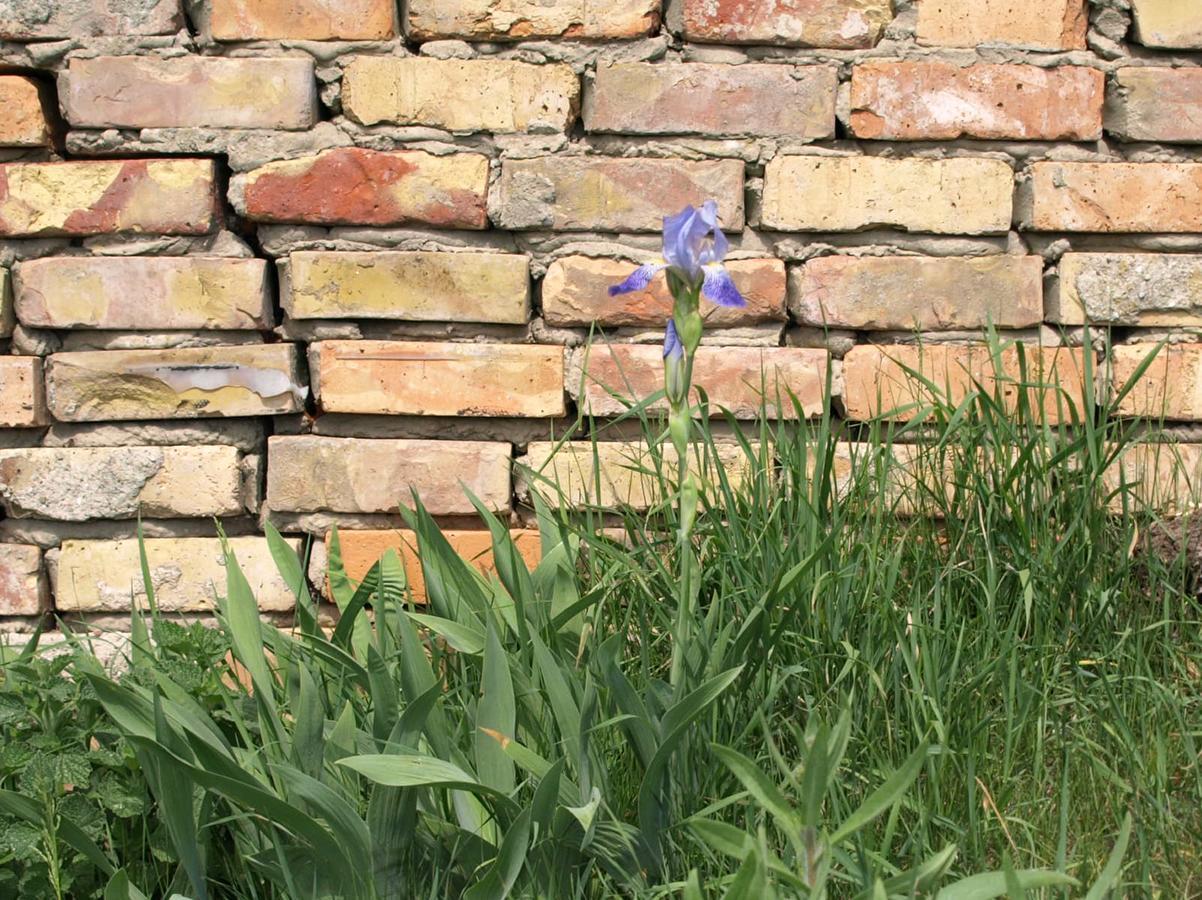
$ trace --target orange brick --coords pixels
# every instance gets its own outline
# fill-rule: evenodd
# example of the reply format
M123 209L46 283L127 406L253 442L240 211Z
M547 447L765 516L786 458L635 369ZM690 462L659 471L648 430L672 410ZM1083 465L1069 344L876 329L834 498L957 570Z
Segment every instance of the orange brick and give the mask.
M1062 50L1085 49L1088 19L1084 0L921 0L918 5L918 43L930 46L971 47L981 44L1002 44L1036 50Z
M12 356L0 356L0 427L10 428L33 427L47 423L41 359L36 357Z
M1160 347L1147 369L1119 404L1118 411L1121 415L1181 421L1202 421L1202 345L1180 344ZM1114 346L1111 355L1111 388L1116 391L1129 382L1138 368L1158 347L1153 342Z
M1036 231L1127 233L1162 232L1173 233L1202 231L1202 163L1135 163L1037 162L1030 167L1030 206L1027 227Z
M37 147L50 145L50 133L41 91L37 82L29 78L18 76L0 76L0 105L5 111L0 121L0 146L13 147Z
M723 43L767 44L845 49L858 49L875 46L893 15L891 0L682 0L684 36L690 40Z
M217 41L238 41L262 39L327 40L387 40L394 36L396 28L395 0L212 0L210 24L213 36Z

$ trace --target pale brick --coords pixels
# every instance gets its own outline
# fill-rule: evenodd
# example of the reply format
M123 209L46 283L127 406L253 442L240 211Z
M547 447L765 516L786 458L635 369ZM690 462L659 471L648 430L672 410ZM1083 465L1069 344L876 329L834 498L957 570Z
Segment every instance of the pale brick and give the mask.
M1137 253L1067 253L1059 261L1058 287L1048 294L1047 321L1073 326L1091 322L1101 324L1169 327L1202 325L1202 255Z
M789 307L797 320L805 325L866 330L949 330L981 328L991 324L1000 328L1025 328L1038 325L1043 319L1042 260L1038 256L996 255L976 258L880 257L829 256L816 258L790 272Z
M1202 505L1202 444L1182 443L1144 443L1130 445L1122 450L1103 474L1102 482L1108 492L1115 492L1108 505L1116 512L1122 512L1125 500L1129 510L1149 509L1163 516L1175 516L1195 510Z
M33 427L46 424L47 420L43 383L42 362L40 358L24 356L0 356L0 427L7 428Z
M843 49L857 49L875 46L893 15L891 0L683 0L682 8L684 36L693 41L745 44L765 44Z
M538 494L554 505L561 499L571 506L624 507L645 510L663 501L662 485L657 470L669 484L675 481L677 465L673 452L666 442L658 448L659 465L646 443L573 441L569 442L534 442L529 445L527 456L519 460L517 494L524 502L530 502L532 494ZM739 444L716 444L717 459L730 483L738 486L752 473L756 464ZM718 473L711 463L704 473L700 472L697 457L690 459L690 470L716 482ZM758 455L760 445L752 443L752 451Z
M488 508L495 511L509 510L511 445L505 443L432 440L349 439L318 436L277 436L269 439L266 508L278 512L395 513L401 505L411 506L413 489L432 515L473 515L475 511L464 488L474 494Z
M312 355L319 374L315 380L322 409L328 413L345 413L487 417L554 417L564 415L564 352L562 346L404 341L329 341L313 344Z
M542 282L542 312L547 324L554 326L587 326L595 323L607 326L643 326L662 327L672 312L674 302L663 276L655 278L647 289L613 297L608 296L607 288L624 280L636 266L634 262L574 255L561 258L551 263ZM731 327L785 319L785 265L777 259L726 260L725 267L748 304L744 307L721 307L703 299L701 311L707 327Z
M339 530L338 536L344 570L348 578L357 583L362 581L372 566L390 549L396 553L403 567L412 598L417 603L425 603L427 599L426 586L418 552L418 541L415 533L407 530ZM455 552L485 575L495 574L491 534L487 531L445 529L442 533ZM536 568L542 557L539 532L534 529L513 529L509 533L522 560L529 569ZM327 535L326 544L330 547L331 537Z
M929 46L972 47L982 44L1000 44L1035 50L1062 50L1085 49L1088 20L1085 0L922 0L918 4L917 42Z
M118 161L78 161L47 163L14 163L0 165L0 236L16 237L61 235L76 236L133 232L172 234L200 234L212 231L217 213L213 161L197 159L137 159Z
M0 120L0 146L11 147L40 147L50 145L50 133L41 91L37 82L29 78L18 76L0 76L0 108L4 109L4 115Z
M62 543L57 567L56 604L59 611L86 613L128 611L135 596L140 610L148 607L137 539L112 540L67 540ZM215 609L217 596L227 596L227 575L222 542L216 538L148 538L144 544L156 606L160 612L203 612ZM296 598L277 569L266 538L247 536L227 539L261 612L285 612L293 610ZM284 542L294 551L301 550L301 540L287 537Z
M674 214L687 205L699 205L709 198L717 202L722 228L738 232L744 225L744 168L741 160L725 159L699 161L676 159L591 157L539 157L541 158L503 160L499 187L490 210L493 221L499 228L659 232L665 216Z
M342 108L351 119L363 125L383 123L432 126L454 131L521 132L563 132L570 128L578 113L580 90L579 79L568 65L558 64L539 65L515 61L490 59L444 60L422 57L358 57L354 57L345 68L342 84Z
M1202 6L1191 0L1132 0L1135 39L1144 45L1154 47L1194 49L1202 48Z
M191 56L166 58L131 56L117 57L72 58L61 96L65 117L72 126L83 128L171 128L178 127L282 129L303 130L314 126L318 116L313 61L307 58L224 58Z
M495 41L559 38L592 40L634 38L654 33L660 22L660 0L617 0L603 4L591 3L586 0L556 0L552 4L535 0L411 0L405 4L405 31L410 40L421 41L452 39Z
M306 390L298 381L296 348L291 344L249 345L189 349L94 351L55 354L49 358L46 373L47 398L51 414L59 421L131 420L273 415L301 411Z
M941 61L867 62L857 65L852 71L850 127L857 138L886 140L952 140L956 138L1089 141L1101 138L1105 77L1100 69L1070 66L1047 68L1028 65L997 65L981 64L964 67Z
M1127 67L1117 70L1108 100L1106 123L1107 131L1126 140L1189 143L1202 143L1202 68Z
M98 0L0 0L0 38L20 40L73 39L96 35L133 36L174 34L185 26L180 0L119 0L107 2Z
M834 137L837 70L826 66L797 67L768 64L721 65L703 64L622 63L598 66L584 116L587 131L626 134L694 134L762 137L773 136L815 140Z
M420 151L381 152L359 148L338 148L310 157L272 163L233 178L230 194L236 210L253 221L331 225L380 225L423 224L450 228L481 229L487 226L486 206L489 172L488 158L478 154L462 153L438 156Z
M0 450L0 500L9 516L77 522L111 519L131 519L140 515L150 518L183 518L239 515L245 513L239 450L228 446L139 446L103 448L35 448Z
M394 36L396 29L396 0L211 0L210 27L213 37L219 41L272 40L388 40Z
M273 326L272 299L266 276L266 261L254 259L187 257L74 257L48 257L19 263L13 270L16 313L23 326L40 328L153 329L268 329Z
M796 411L789 393L795 396L805 416L819 416L824 409L828 353L818 349L701 346L696 353L693 384L706 390L714 416L724 407L741 420L755 418L765 407L769 418L796 418ZM594 345L578 351L584 370L580 377L569 376L568 388L587 414L602 416L619 415L629 408L620 398L641 401L663 388L663 355L658 345ZM839 363L832 361L832 393L838 394ZM668 408L665 399L649 406L655 411Z
M953 234L1006 233L1012 218L1013 172L1005 162L996 159L974 158L927 159L909 158L805 156L778 156L767 164L764 184L762 222L769 229L801 231L854 231L887 226L907 231Z
M901 516L941 516L950 504L955 492L952 451L937 447L915 444L895 444L857 443L840 441L835 444L830 463L836 496L845 503L860 503L876 511L883 508L890 514ZM812 454L806 461L806 475L813 480L817 454Z
M1026 227L1036 231L1127 233L1162 232L1170 233L1202 231L1202 163L1133 163L1037 162L1030 168L1029 209L1025 211Z
M1112 347L1111 355L1111 388L1116 392L1131 380L1142 363L1155 352L1155 356L1140 378L1118 404L1118 415L1184 421L1202 421L1202 345L1184 344L1162 346L1154 343L1136 343Z
M15 314L10 270L0 267L0 339L8 338L12 335L16 320Z
M42 614L48 607L49 597L40 549L36 546L16 544L0 544L0 616L34 616Z
M530 309L529 258L525 255L481 252L402 251L390 252L345 252L301 251L290 255L286 278L282 278L282 307L295 319L348 318L524 325L528 321Z
M1021 365L1019 347L1011 345L1000 352L1000 370L989 346L984 344L958 345L859 345L846 354L843 361L843 404L847 418L863 421L880 418L901 421L930 417L932 403L958 406L978 388L991 398L1000 393L1002 405L1012 414L1017 411L1024 390L1028 406L1038 420L1050 423L1079 421L1084 412L1084 358L1081 349L1022 347Z

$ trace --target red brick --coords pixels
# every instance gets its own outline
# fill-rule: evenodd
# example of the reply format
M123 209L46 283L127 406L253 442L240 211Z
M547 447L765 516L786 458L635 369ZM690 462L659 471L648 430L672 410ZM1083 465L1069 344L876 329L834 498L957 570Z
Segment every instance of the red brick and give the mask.
M586 0L559 0L549 3L544 0L409 0L405 5L405 32L410 39L419 42L451 38L473 41L500 41L548 38L587 39L615 39L640 37L655 32L660 20L660 0L614 0L600 5Z
M1202 68L1127 67L1116 71L1107 109L1106 130L1126 140L1191 143L1202 142Z
M133 36L174 34L185 26L180 0L64 0L0 0L0 38L22 41L54 39L75 39L96 35Z
M799 67L765 64L725 65L700 64L625 63L598 66L590 103L586 103L585 122L588 131L630 134L686 134L768 136L790 137L802 140L830 138L834 135L837 70L824 66Z
M1152 343L1138 343L1113 347L1111 354L1111 387L1116 392L1131 380L1139 366L1155 352L1155 356L1141 377L1119 403L1119 415L1182 421L1202 421L1202 345L1184 344L1162 346Z
M396 28L396 0L211 0L210 26L214 38L219 41L237 41L269 39L314 40L388 40L394 36Z
M643 326L662 327L671 313L674 302L663 276L654 279L647 289L614 297L608 295L607 288L624 280L637 264L616 259L567 256L552 262L542 283L542 306L544 319L552 326L587 326L595 323L608 326ZM703 301L702 311L707 327L725 327L784 320L785 268L781 261L774 259L727 260L726 267L748 304L744 308L722 307Z
M0 616L34 616L42 614L48 607L48 592L40 548L35 546L16 544L0 544Z
M971 47L981 44L1001 44L1036 50L1062 50L1085 49L1088 19L1084 0L922 0L918 5L917 42L928 46Z
M213 230L217 211L214 184L214 166L211 160L189 159L138 159L119 161L79 161L48 163L14 163L0 165L0 236L80 236L133 232L169 234L202 234Z
M891 0L682 0L684 37L695 41L744 44L765 44L850 49L873 47L892 18Z
M249 219L262 222L337 225L399 225L416 223L451 228L482 229L487 225L486 206L489 170L488 158L472 152L438 156L421 151L380 152L358 148L339 148L310 157L271 163L235 178L231 186L231 199L237 209Z
M11 147L36 147L50 145L50 133L41 91L37 82L29 78L18 76L0 76L0 105L6 112L0 120L0 146Z
M47 420L41 359L36 357L10 356L0 356L0 428L32 427L45 424Z
M853 70L851 93L851 127L856 137L886 140L952 140L957 138L1096 141L1101 135L1105 77L1101 70L1082 67L1045 68L1027 65L975 65L963 67L943 62L871 62L859 64Z
M1128 233L1162 232L1173 233L1202 231L1202 163L1139 163L1037 162L1030 167L1030 205L1026 228L1037 231Z

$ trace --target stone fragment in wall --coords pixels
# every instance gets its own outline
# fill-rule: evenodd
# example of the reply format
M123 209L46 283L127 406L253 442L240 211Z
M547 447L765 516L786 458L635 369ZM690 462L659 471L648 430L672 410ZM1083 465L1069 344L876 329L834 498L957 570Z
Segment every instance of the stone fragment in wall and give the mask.
M217 212L213 161L185 158L0 164L0 237L77 236L124 233L205 234L215 229Z
M25 326L54 329L269 329L274 325L271 294L264 260L203 257L116 257L74 256L41 258L18 263L13 271L16 314Z
M236 42L252 40L302 40L307 41L350 40L383 41L391 39L396 33L396 0L212 0L209 23L213 39L224 42Z
M1022 226L1031 231L1125 233L1179 233L1202 232L1202 163L1052 162L1034 162L1029 169L1029 181L1020 193Z
M47 414L43 384L42 360L36 357L24 356L0 356L0 428L28 428L46 424Z
M542 65L499 59L443 60L421 57L384 57L353 56L344 69L342 84L342 107L347 116L361 125L390 124L427 126L457 132L519 133L524 132L554 133L567 131L575 120L579 107L580 81L569 66L561 64Z
M419 42L450 39L497 41L554 38L590 40L637 38L653 33L660 22L660 0L620 0L599 4L583 0L557 0L553 4L535 0L411 0L404 5L406 37Z
M1134 39L1148 47L1183 49L1202 49L1202 6L1189 0L1131 0L1134 17Z
M128 612L135 597L141 609L147 607L138 540L64 540L59 555L55 584L56 608L61 612ZM216 598L227 594L227 574L222 544L218 538L154 538L145 540L145 551L157 608L164 613L209 611L216 608ZM295 595L278 571L266 538L247 536L227 539L261 612L287 612L295 607ZM284 538L287 547L299 553L302 541L295 538Z
M699 63L622 63L598 66L591 91L585 103L584 116L586 131L625 134L696 134L720 136L780 137L802 140L819 140L834 137L837 69L826 66L790 66L771 64L720 65Z
M1037 325L1043 320L1042 260L1039 256L996 255L970 258L899 256L877 257L821 256L789 271L789 307L796 320L804 325L865 330L916 329L920 330L975 329L992 325L999 328L1025 328Z
M1115 71L1107 103L1106 131L1124 140L1176 143L1202 143L1202 68L1124 67Z
M4 109L4 115L0 120L0 147L42 147L50 145L51 137L41 89L37 81L27 77L14 75L0 76L0 108Z
M58 39L73 39L101 35L134 37L154 35L171 35L185 27L181 0L75 0L0 0L0 38L19 41Z
M1155 352L1154 357L1142 375L1118 404L1117 415L1172 421L1202 421L1202 344L1174 344L1166 346L1148 342L1115 346L1111 349L1110 388L1116 392L1131 381L1142 364Z
M978 45L1006 45L1029 50L1046 51L1085 49L1088 18L1085 0L922 0L918 5L917 40L921 45L947 47L974 47Z
M763 44L841 49L862 49L874 46L893 17L892 0L682 0L683 33L686 39L694 41L733 44Z
M662 328L674 304L664 277L655 278L645 290L609 297L607 288L624 280L638 263L618 259L572 255L553 260L542 282L542 313L547 324L557 327L589 326L594 323L606 326L645 326ZM708 328L723 328L785 320L785 267L783 262L770 258L726 260L725 266L748 305L742 308L722 307L703 300L701 312Z
M695 356L694 384L706 391L714 417L723 407L740 419L755 419L764 408L769 418L796 419L798 412L794 399L805 417L820 416L825 408L828 362L831 368L831 395L840 393L839 364L831 361L826 351L814 349L701 346ZM575 362L568 376L568 390L586 413L597 416L614 416L626 412L631 401L640 402L663 389L663 355L660 345L595 344L573 351ZM668 406L662 398L647 409L664 411Z
M1047 321L1068 326L1078 326L1088 323L1150 327L1202 327L1202 254L1119 253L1067 253L1060 258L1057 282L1048 295Z
M761 219L763 228L786 231L860 231L875 228L893 228L906 231L942 234L1004 234L1010 229L1013 197L1013 173L1007 162L990 158L959 157L946 159L783 155L770 160L765 171Z
M564 388L564 349L559 346L517 344L402 341L331 341L312 344L311 355L319 403L324 412L372 414L490 417L557 417L565 415Z
M489 175L488 157L473 153L436 155L420 151L382 152L359 148L335 148L316 155L272 163L233 177L229 196L237 212L256 222L334 225L365 225L380 226L418 224L449 228L480 229L487 227L486 207Z
M41 442L42 446L63 448L88 447L225 445L234 447L245 453L260 453L265 443L265 429L263 420L252 419L209 420L200 419L156 422L83 423L79 424L55 423L47 429Z
M851 130L857 138L881 140L954 140L960 138L999 140L1091 141L1101 138L1105 75L1101 70L1079 66L1044 67L1012 64L978 64L964 67L941 61L868 61L854 66L851 85Z
M72 522L113 519L214 517L244 514L238 451L235 447L168 447L70 448L36 448L0 450L0 499L7 514L19 518L36 518Z
M35 546L20 544L0 543L0 616L39 616L49 607L48 584L42 564L41 550Z
M391 320L524 325L530 316L529 258L523 254L479 252L408 251L386 252L346 252L300 251L281 261L281 304L289 316L296 319L387 319Z
M665 214L673 214L689 204L698 205L710 198L717 202L721 226L728 231L741 231L744 224L744 165L739 159L698 160L583 156L503 160L500 180L490 200L490 215L497 228L516 230L528 229L660 232Z
M270 344L193 349L77 352L56 354L48 359L46 371L47 402L52 415L59 421L94 421L277 415L301 411L307 390L299 381L297 351L292 344Z
M401 505L411 506L413 490L432 515L475 515L475 510L464 489L471 491L490 511L506 511L510 508L511 448L508 443L473 441L355 439L304 435L269 437L265 509L271 512L395 513Z

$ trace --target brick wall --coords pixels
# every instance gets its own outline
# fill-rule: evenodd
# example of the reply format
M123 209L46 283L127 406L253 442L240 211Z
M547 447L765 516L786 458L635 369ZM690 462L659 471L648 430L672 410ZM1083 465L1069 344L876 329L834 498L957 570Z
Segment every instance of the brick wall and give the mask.
M835 373L837 415L860 421L912 400L899 368L909 364L958 393L993 370L980 333L988 323L1032 345L1031 356L1082 399L1082 324L1113 326L1113 376L1121 381L1164 334L1173 340L1121 411L1202 422L1202 4L1175 0L680 0L561 0L136 0L0 0L0 523L0 629L24 629L47 608L91 618L120 613L140 584L134 520L143 517L153 578L165 610L205 611L221 574L212 517L223 519L267 612L287 614L290 603L260 536L265 519L296 540L339 524L352 575L388 546L404 546L394 509L415 487L470 555L482 548L461 483L520 529L531 488L513 461L541 466L580 502L651 504L650 486L623 467L638 445L608 443L597 458L571 445L549 461L553 437L582 410L602 418L621 412L609 389L652 392L660 381L658 339L670 301L662 287L612 300L603 289L656 252L661 216L713 196L733 241L731 272L750 302L745 310L713 311L697 374L714 401L750 418L761 373L800 396L803 416L822 413L824 373ZM1141 448L1128 462L1166 508L1176 508L1202 468L1202 445L1183 444L1175 469ZM609 343L582 349L591 328L604 329Z

